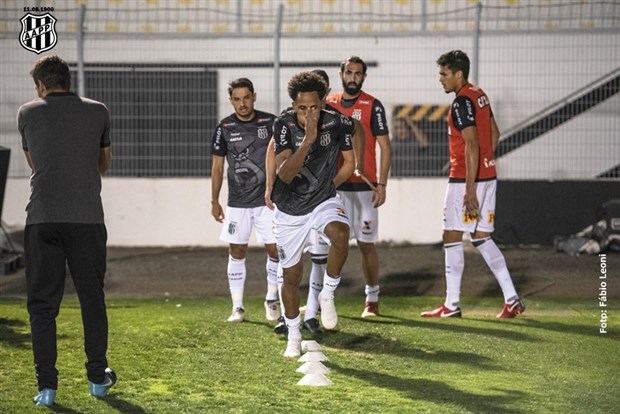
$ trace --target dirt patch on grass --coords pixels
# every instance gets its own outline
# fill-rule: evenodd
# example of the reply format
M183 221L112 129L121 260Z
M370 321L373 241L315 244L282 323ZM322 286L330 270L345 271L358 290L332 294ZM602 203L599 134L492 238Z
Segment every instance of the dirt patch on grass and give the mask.
M225 296L229 295L226 274L228 256L227 247L216 248L109 248L106 290L108 297L149 297L172 296L176 297ZM518 291L524 298L583 298L596 300L600 283L600 260L598 256L571 257L548 248L503 248L505 258ZM381 295L406 296L444 296L445 290L443 251L440 246L395 246L383 244L378 246L381 278ZM462 286L462 295L478 297L501 296L500 288L478 252L469 245L466 249L466 262ZM266 291L265 268L266 255L263 249L251 248L248 253L246 264L247 268L246 295L262 295ZM360 255L356 246L351 246L349 257L343 271L339 294L363 294L364 286ZM0 277L0 296L25 296L24 270ZM611 255L607 256L607 267L611 273L620 271L620 255ZM610 277L607 284L609 297L620 297L620 283L616 285ZM309 257L304 257L305 277L302 286L307 286L307 275L310 268ZM72 284L68 282L66 293L74 293Z

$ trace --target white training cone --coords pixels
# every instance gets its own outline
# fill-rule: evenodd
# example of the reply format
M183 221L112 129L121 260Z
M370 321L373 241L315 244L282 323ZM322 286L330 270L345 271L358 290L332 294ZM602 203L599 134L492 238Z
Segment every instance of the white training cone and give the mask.
M321 352L316 351L318 352L307 352L297 360L300 362L316 362L329 361L327 357Z
M333 382L326 377L322 374L308 374L303 377L296 385L311 386L326 386L333 385Z
M305 340L301 342L301 348L302 352L311 352L320 351L323 349L322 348L316 341L312 340Z
M307 362L300 367L295 371L300 373L308 375L309 374L328 374L332 371L320 362Z

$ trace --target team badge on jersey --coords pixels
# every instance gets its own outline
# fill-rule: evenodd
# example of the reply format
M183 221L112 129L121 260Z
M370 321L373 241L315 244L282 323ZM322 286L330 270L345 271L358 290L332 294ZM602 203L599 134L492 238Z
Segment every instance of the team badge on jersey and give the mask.
M320 145L324 147L328 146L330 144L331 140L330 134L331 133L327 132L320 135Z
M20 19L22 25L22 29L19 37L20 43L25 49L38 54L51 49L56 45L58 37L55 28L56 19L49 13L39 16L28 13Z
M268 138L269 138L269 134L268 130L266 126L262 126L257 129L257 135L259 139L264 140Z

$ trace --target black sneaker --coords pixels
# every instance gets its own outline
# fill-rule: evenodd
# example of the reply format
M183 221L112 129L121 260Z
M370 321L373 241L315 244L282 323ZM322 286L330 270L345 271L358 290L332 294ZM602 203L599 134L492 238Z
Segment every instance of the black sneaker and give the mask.
M287 327L283 316L278 317L278 323L274 328L274 332L277 334L288 334L288 327Z
M303 322L303 327L310 331L313 334L322 333L322 329L320 326L319 322L316 318L312 318Z

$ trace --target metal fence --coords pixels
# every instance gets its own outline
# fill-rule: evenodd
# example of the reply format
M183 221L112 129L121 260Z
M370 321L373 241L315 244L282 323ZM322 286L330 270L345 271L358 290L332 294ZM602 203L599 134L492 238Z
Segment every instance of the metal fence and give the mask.
M438 82L436 58L446 50L463 49L473 58L471 79L487 91L503 136L498 151L498 172L503 179L568 179L619 178L620 152L617 135L620 125L619 69L620 65L620 1L550 1L390 0L285 0L202 0L89 1L59 0L28 3L6 1L0 4L0 145L13 149L9 176L26 176L30 173L23 159L14 116L19 105L35 97L32 81L27 74L38 56L19 45L22 17L36 7L45 8L55 17L58 42L48 53L60 54L74 68L74 89L83 95L106 102L112 113L114 176L207 176L210 171L209 145L215 123L233 110L227 99L226 83L242 75L253 79L258 93L257 109L277 112L289 104L285 82L299 70L320 68L329 72L333 91L340 91L339 62L349 55L359 55L370 64L364 90L380 99L388 112L394 154L392 176L445 176L447 159L446 114L452 97L444 94Z

